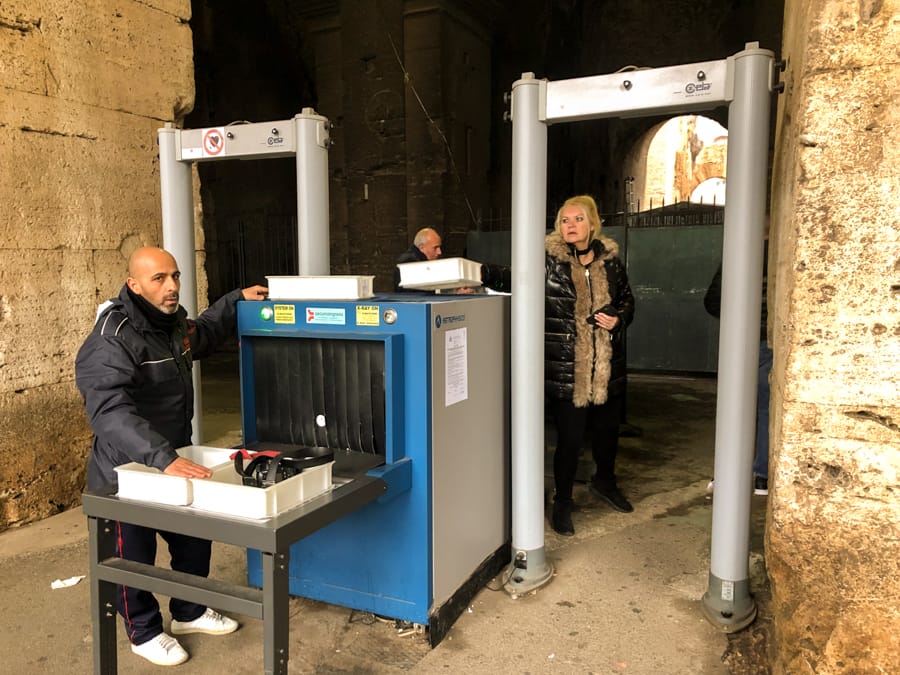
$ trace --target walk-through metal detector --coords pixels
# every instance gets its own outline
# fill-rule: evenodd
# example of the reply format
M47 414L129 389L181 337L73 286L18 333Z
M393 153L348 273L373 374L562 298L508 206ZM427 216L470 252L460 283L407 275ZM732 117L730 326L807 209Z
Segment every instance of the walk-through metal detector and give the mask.
M749 592L749 531L763 253L770 99L775 83L774 53L753 42L728 59L557 81L540 80L525 72L512 88L512 313L511 325L512 555L506 592L517 594L542 586L552 577L552 566L545 557L543 520L544 426L543 380L544 261L547 161L547 128L550 124L614 117L632 117L693 112L727 104L729 137L723 251L722 307L719 351L711 557L708 588L701 601L705 616L728 633L752 623L757 611Z
M219 127L181 130L170 123L158 131L161 189L163 246L175 257L181 271L182 291L180 301L190 316L197 316L197 292L195 254L193 188L191 163L235 159L258 159L295 156L297 173L298 261L300 275L330 275L328 171L327 152L330 145L330 123L311 108L304 108L293 119L270 122L233 124ZM193 444L200 444L202 435L201 420L200 363L194 363L193 370L195 416L192 437Z

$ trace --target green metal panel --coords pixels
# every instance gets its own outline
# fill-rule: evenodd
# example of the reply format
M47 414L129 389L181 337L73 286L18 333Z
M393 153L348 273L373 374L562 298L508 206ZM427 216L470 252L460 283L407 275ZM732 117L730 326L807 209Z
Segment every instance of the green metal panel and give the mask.
M621 258L626 264L636 306L635 318L627 333L627 363L630 371L716 373L717 367L719 329L717 320L706 313L702 300L722 255L722 224L690 225L679 224L670 226L648 225L627 228L623 225L603 225L603 234L619 243ZM478 261L509 265L510 231L500 232L469 232L467 238L467 257ZM643 222L665 222L656 214L648 211Z
M703 298L721 257L722 245L722 225L682 225L670 227L628 228L625 259L636 306L635 317L627 336L627 362L630 370L712 373L717 370L719 328L717 320L705 311ZM624 228L620 235L614 236L621 244ZM615 228L605 228L611 237Z

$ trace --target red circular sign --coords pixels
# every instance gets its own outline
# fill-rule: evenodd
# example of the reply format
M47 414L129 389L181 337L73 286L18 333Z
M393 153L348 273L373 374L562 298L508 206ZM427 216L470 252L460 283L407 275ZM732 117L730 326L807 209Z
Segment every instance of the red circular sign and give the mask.
M203 136L203 150L206 155L214 156L220 154L224 148L224 139L219 129L210 129L205 132Z

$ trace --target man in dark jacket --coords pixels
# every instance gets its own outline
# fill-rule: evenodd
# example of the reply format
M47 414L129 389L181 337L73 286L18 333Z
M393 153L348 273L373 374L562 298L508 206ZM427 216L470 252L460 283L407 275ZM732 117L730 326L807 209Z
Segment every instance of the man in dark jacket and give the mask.
M416 233L412 245L396 259L398 264L439 259L442 254L442 241L440 236L433 228L423 228ZM393 275L394 285L394 291L401 292L407 290L400 286L401 277L399 269L395 266Z
M156 247L143 247L134 252L129 260L128 277L119 294L100 312L93 330L80 349L75 362L76 383L82 395L94 437L88 464L88 489L117 485L115 467L132 461L152 467L168 475L190 478L208 478L211 470L176 454L176 448L191 444L193 406L192 360L206 357L235 331L236 301L264 298L268 290L260 285L229 293L193 321L179 304L180 272L170 253ZM158 665L177 665L190 658L177 640L164 632L158 603L151 592L120 586L116 601L135 653ZM172 634L202 633L218 635L235 631L239 623L201 605L171 598ZM211 541L160 531L159 535L169 544L172 569L206 577L209 572ZM152 565L156 559L157 530L117 522L117 552L120 557Z
M440 235L431 228L423 228L416 233L413 244L396 260L398 264L438 259L442 257L442 241ZM481 264L481 278L483 286L499 292L509 292L511 283L509 267L493 264ZM395 292L409 292L414 290L404 288L400 285L401 277L399 268L395 267L393 275L394 287ZM470 288L455 289L454 294L466 294L473 293L476 289Z

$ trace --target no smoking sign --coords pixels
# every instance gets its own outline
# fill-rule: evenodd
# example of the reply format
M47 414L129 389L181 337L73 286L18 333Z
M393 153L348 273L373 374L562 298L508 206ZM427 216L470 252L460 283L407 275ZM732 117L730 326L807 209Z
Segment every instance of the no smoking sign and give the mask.
M202 141L202 153L204 157L215 157L224 155L225 138L223 127L207 129L203 134Z

